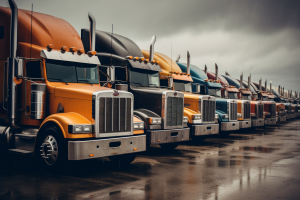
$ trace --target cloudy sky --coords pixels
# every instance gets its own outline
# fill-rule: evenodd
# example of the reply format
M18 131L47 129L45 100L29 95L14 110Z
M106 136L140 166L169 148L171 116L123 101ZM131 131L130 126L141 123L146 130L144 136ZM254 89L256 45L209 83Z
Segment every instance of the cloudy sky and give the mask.
M90 0L86 1L78 0L15 0L19 8L30 10L33 2L34 11L52 15L66 20L80 33L80 28L89 28L88 11L92 12L97 21L97 30L110 31L113 23L114 32L132 39L143 49L148 49L152 35L157 35L155 50L170 56L175 59L180 53L182 62L186 62L186 51L190 51L192 64L202 68L207 64L209 71L214 71L214 62L219 65L219 73L224 74L226 70L234 77L238 78L242 71L245 79L251 72L253 81L258 82L259 77L273 82L273 86L281 85L288 89L300 91L300 0L294 0L164 0ZM0 0L0 6L8 7L7 0Z

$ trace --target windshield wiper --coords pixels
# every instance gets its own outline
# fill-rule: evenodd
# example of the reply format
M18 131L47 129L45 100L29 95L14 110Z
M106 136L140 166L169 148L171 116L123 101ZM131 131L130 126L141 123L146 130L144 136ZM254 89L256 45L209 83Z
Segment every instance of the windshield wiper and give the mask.
M90 86L93 86L92 83L90 83L90 81L86 79L81 79L77 81L83 81L90 84L92 85Z
M56 78L48 78L48 81L50 79L57 80L63 82L67 85L68 85L68 83L62 79Z
M158 86L154 84L149 84L149 86L152 85L156 87L157 89L158 87Z
M132 84L136 84L141 86L144 87L141 83L135 82L129 82Z

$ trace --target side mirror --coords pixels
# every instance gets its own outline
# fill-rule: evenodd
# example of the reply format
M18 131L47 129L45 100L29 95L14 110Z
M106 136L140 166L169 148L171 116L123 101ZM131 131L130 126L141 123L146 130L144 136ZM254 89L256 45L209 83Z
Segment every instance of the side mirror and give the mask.
M14 59L15 65L15 76L18 77L22 77L23 75L23 59L16 58Z
M169 77L168 82L168 87L169 89L173 89L173 77Z
M228 99L228 91L226 90L224 90L224 98Z
M112 83L115 82L115 66L110 66L108 67L107 68L107 74L109 77L109 78L108 82Z

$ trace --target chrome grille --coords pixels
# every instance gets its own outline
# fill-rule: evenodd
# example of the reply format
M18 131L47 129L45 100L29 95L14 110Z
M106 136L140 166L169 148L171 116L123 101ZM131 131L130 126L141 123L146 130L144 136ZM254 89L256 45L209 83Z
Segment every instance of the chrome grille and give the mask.
M269 106L269 110L271 117L276 117L276 105L274 104L272 104Z
M201 112L202 116L202 121L205 122L209 122L213 121L213 122L215 121L215 117L216 103L215 101L203 100L203 111Z
M230 120L237 120L237 103L230 103Z
M131 99L129 98L109 98L101 97L99 100L99 133L125 132L131 131Z
M250 119L251 118L250 114L251 116L251 110L250 103L245 103L244 106L244 119Z
M257 118L263 118L263 113L264 109L263 105L258 105L254 108L256 108L256 114Z
M175 97L167 97L167 107L166 105L167 111L167 126L182 126L183 120L183 98Z

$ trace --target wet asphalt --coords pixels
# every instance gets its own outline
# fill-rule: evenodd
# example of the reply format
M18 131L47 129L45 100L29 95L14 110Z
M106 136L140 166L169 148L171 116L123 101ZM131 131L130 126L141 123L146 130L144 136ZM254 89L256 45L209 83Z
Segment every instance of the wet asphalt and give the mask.
M227 137L214 136L202 141L193 140L182 144L172 151L165 151L158 146L153 146L146 152L139 154L134 162L126 167L113 165L107 158L70 162L62 169L58 171L48 171L36 167L30 158L22 157L11 157L1 151L0 160L0 199L110 199L114 200L121 199L150 199L187 199L191 200L208 199L220 200L235 199L300 199L300 119L294 119L279 125L236 132Z

